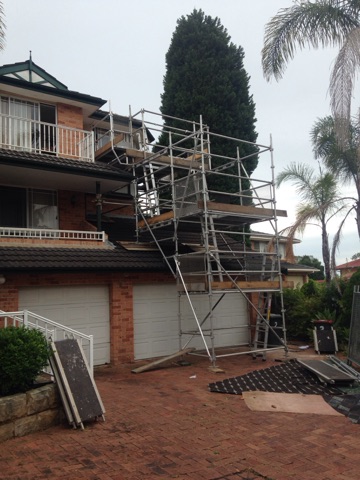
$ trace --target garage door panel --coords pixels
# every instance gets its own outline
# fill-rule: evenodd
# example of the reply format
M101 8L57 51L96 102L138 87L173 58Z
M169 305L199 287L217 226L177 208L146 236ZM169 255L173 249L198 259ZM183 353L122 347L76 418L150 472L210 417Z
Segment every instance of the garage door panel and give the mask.
M178 321L178 295L175 285L136 285L134 289L134 320L135 354L136 359L157 357L171 354L179 350ZM234 328L240 325L247 325L247 315L246 300L239 294L229 294L224 296L214 311L213 316L214 328L228 328L230 329L215 332L215 346L229 346L247 343L248 339L247 328ZM182 296L180 300L182 317L181 325L183 330L197 330L196 322L190 304L186 297ZM200 324L209 312L209 301L207 295L192 296L192 301ZM200 335L195 335L188 346L204 350L204 344ZM209 328L211 322L207 319L202 328ZM183 344L191 337L184 334L182 338ZM219 298L219 295L213 295L213 306ZM205 336L206 343L210 347L210 338Z
M109 296L108 287L104 285L100 286L80 286L34 287L23 288L19 289L19 306L21 310L27 309L37 314L87 335L94 335L94 364L99 365L110 362L110 331L109 308Z

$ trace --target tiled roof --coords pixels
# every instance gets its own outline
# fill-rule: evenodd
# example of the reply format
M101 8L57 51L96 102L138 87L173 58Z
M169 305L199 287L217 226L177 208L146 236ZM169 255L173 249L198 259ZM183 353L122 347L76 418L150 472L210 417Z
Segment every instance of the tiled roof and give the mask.
M159 252L141 252L128 251L119 245L113 248L95 249L44 247L1 247L0 266L0 272L13 271L50 271L61 271L63 270L70 271L167 271L168 270Z
M103 227L109 237L109 246L105 248L71 248L47 247L7 246L1 247L0 264L0 272L11 271L126 271L170 271L160 252L156 250L126 249L120 242L135 242L135 218L126 216L119 218L112 218L103 223ZM229 249L229 255L222 255L222 263L225 268L232 270L244 269L255 271L250 277L257 277L262 268L262 256L249 250L235 258ZM193 247L201 244L201 236L199 232L179 232L180 253L194 252ZM174 252L174 244L171 234L164 229L160 243L165 253L171 256ZM233 250L242 251L243 245L228 237L219 240L218 247L226 252L230 243ZM282 271L286 271L289 267L293 271L297 269L313 271L311 267L281 262ZM152 241L151 235L147 234L140 241L145 243ZM266 266L266 272L271 269L269 260ZM91 221L91 216L87 219Z
M93 105L98 108L102 106L106 103L106 100L99 97L95 97L91 95L82 93L68 89L64 84L62 84L64 88L52 88L54 87L31 82L16 78L7 77L4 73L0 77L0 83L22 88L47 94L58 97L82 102L86 104ZM9 70L17 64L5 65L1 67L1 71ZM41 70L58 82L61 83L42 69L36 66L37 69ZM24 62L23 65L24 65L28 62ZM20 67L23 64L18 64Z
M305 272L311 273L320 271L319 269L306 265L300 264L296 264L284 261L281 261L281 267L282 271L291 270L292 272L296 272L296 271L301 272Z
M335 267L337 270L348 269L355 269L360 268L360 259L355 259L357 260L350 261L343 264L339 265Z
M39 154L5 149L0 149L0 163L10 164L15 166L22 165L28 165L36 168L40 167L45 169L49 169L56 171L80 172L86 175L91 175L102 176L105 178L119 178L132 180L133 176L128 173L118 169L117 167L108 165L98 162L93 163L80 160L54 156L54 155Z

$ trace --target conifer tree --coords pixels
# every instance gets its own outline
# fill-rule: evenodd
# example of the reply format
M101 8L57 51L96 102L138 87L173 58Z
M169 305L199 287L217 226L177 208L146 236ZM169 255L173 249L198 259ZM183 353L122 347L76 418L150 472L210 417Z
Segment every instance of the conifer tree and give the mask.
M206 16L203 11L194 9L192 13L178 19L166 57L166 73L164 77L164 90L162 96L162 104L160 109L162 114L198 122L201 114L204 122L212 132L256 143L257 135L255 128L255 104L249 92L249 77L243 66L244 52L242 48L235 45L219 19ZM236 157L235 143L213 137L210 150L214 154ZM258 151L255 145L241 144L239 153L242 158ZM257 154L244 161L248 175L253 172L257 164ZM178 127L176 120L165 118L165 126ZM158 144L167 145L167 135L162 132ZM233 182L229 191L237 191L238 185Z

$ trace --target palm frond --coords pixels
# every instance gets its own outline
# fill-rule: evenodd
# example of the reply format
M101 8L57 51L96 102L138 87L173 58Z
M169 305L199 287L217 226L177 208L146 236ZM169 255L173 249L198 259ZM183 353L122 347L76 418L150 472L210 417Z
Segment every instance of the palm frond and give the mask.
M350 214L354 209L354 207L351 207L343 218L334 236L332 245L331 254L331 270L333 275L335 275L336 259L336 253L339 247L341 239L342 231L343 225L344 227L345 222Z
M4 20L5 15L4 12L3 3L4 2L0 1L0 50L3 50L5 46L5 32L6 26Z
M309 165L305 164L299 164L292 162L281 172L277 175L276 182L277 187L280 187L283 182L288 181L292 181L295 185L297 193L303 197L307 195L307 191L312 189L314 171Z
M335 122L334 124L337 140L340 146L345 149L349 142L351 122L351 102L355 79L355 75L360 66L360 27L353 29L348 35L337 56L330 78L330 90L331 106Z
M341 46L346 37L353 28L360 26L359 17L360 6L354 1L350 2L335 0L320 0L318 1L304 1L287 8L279 10L278 14L271 19L265 27L264 44L262 51L262 62L264 77L269 81L273 76L277 81L282 77L287 64L294 56L297 46L301 50L308 46L316 49L320 46L324 47L337 45Z
M323 118L317 119L311 131L310 136L315 158L323 160L327 168L338 178L345 183L354 182L356 185L359 174L359 126L352 121L349 128L350 134L346 145L340 146L335 133L335 123L332 116L328 116Z

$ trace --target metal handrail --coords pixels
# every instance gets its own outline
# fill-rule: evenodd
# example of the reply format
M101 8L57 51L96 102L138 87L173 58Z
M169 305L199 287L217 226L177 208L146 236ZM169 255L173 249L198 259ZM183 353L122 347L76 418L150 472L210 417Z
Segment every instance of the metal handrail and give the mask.
M5 312L0 309L0 318L4 318L4 327L11 326L24 326L28 328L40 330L48 340L54 341L69 338L77 339L83 347L84 342L88 342L88 352L86 348L84 349L88 359L89 367L90 371L93 372L94 362L94 340L93 335L87 335L37 314L27 310L12 312Z

